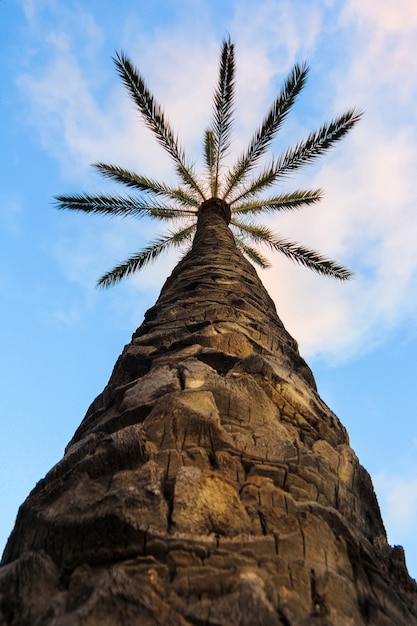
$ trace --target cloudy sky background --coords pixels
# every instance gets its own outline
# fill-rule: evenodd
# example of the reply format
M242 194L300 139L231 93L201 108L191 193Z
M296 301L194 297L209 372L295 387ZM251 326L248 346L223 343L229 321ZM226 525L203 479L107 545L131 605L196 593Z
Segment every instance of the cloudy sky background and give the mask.
M295 61L307 61L311 68L308 83L273 148L277 153L353 105L365 111L361 124L327 156L286 183L285 188L322 187L326 193L320 205L267 220L277 232L324 252L354 270L356 279L345 285L315 275L275 255L269 255L274 267L259 274L277 305L278 313L315 373L320 393L348 429L353 447L373 479L391 544L404 544L410 573L417 578L417 410L415 400L417 337L417 217L415 183L417 157L417 6L414 0L287 0L210 0L120 0L116 3L99 0L1 0L0 5L0 111L1 127L0 246L1 349L2 375L0 381L0 548L6 543L18 507L35 483L57 462L91 401L104 387L119 353L154 302L177 257L171 253L134 278L106 292L94 289L97 277L154 238L160 225L145 221L118 221L57 211L51 201L55 194L114 189L88 166L95 161L115 163L172 183L173 166L143 124L118 79L110 57L124 49L141 70L158 101L163 104L188 153L200 163L202 134L209 121L221 39L229 32L236 44L237 78L236 120L233 151L237 155L252 135Z

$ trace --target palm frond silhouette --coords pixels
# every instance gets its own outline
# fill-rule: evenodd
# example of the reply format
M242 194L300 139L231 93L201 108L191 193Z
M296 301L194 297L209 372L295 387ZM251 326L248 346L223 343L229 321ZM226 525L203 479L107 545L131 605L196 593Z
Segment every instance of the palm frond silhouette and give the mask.
M176 222L176 228L157 238L148 246L102 276L97 283L99 287L109 287L142 268L170 247L178 247L191 242L196 229L198 215L202 204L211 198L222 200L230 207L231 215L230 225L238 248L253 263L261 267L269 266L266 257L258 250L259 244L281 252L288 258L319 273L342 280L352 277L350 270L311 249L278 236L269 229L253 220L262 212L270 213L295 210L318 202L322 196L322 189L298 189L293 192L263 197L260 194L287 176L321 156L348 133L361 117L360 110L351 109L308 135L309 136L262 166L261 163L304 86L308 75L308 67L304 64L296 64L287 77L279 93L247 147L229 170L224 167L224 160L231 147L233 124L235 85L235 64L234 45L228 37L223 41L219 66L219 77L214 93L212 120L203 137L204 175L197 175L191 160L187 157L161 107L156 101L138 70L123 52L119 53L113 59L121 79L139 110L147 126L172 159L179 181L178 187L167 185L119 166L100 162L93 165L100 174L135 191L135 196L80 194L55 196L58 208L119 216L148 217Z

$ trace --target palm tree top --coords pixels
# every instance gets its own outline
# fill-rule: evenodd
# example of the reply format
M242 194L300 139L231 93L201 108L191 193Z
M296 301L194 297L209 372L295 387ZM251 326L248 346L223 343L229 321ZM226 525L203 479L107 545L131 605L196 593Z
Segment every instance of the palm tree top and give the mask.
M352 128L362 116L360 110L352 109L311 133L306 138L270 160L265 166L262 161L305 84L308 73L307 64L295 64L285 80L281 89L247 147L228 170L224 168L224 157L230 152L233 126L235 83L235 65L234 44L227 37L223 42L220 56L218 81L214 93L211 123L204 134L204 175L197 175L194 166L183 149L162 108L156 101L138 70L123 52L117 53L113 59L120 77L148 127L173 161L179 181L178 186L167 185L119 166L100 162L93 165L104 176L134 190L135 195L108 195L87 194L62 195L55 197L58 208L127 217L149 216L161 220L173 220L176 224L174 229L156 239L148 246L102 276L97 283L99 287L108 287L143 267L170 247L189 246L196 229L199 211L211 199L220 200L227 208L228 220L237 246L250 261L264 268L269 266L267 259L258 249L259 243L281 252L290 259L322 274L345 280L353 276L349 270L315 251L280 237L254 219L261 212L270 213L293 210L318 202L322 196L321 189L298 189L292 192L260 197L261 193L324 154Z

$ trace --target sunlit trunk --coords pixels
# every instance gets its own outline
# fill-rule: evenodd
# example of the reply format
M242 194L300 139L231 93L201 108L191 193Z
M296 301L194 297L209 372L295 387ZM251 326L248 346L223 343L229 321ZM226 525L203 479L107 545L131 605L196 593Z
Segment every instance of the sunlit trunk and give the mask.
M0 624L9 626L176 625L199 624L218 625L404 625L417 624L417 588L407 573L401 549L389 547L370 478L350 448L346 430L318 395L312 374L275 312L275 307L254 270L236 248L224 203L212 200L201 207L193 249L177 265L158 298L118 360L105 390L92 404L61 460L35 488L19 511L17 522L6 548L0 571Z

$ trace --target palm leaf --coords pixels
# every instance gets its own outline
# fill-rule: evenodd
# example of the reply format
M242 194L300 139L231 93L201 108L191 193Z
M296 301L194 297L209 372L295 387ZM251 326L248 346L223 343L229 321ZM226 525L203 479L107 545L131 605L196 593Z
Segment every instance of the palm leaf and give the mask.
M270 164L263 169L249 184L248 186L241 189L235 197L228 201L230 206L232 206L237 202L252 197L266 188L274 184L277 178L277 168L274 160L272 160Z
M204 195L199 186L195 178L191 165L186 163L184 151L180 146L176 137L161 107L155 100L138 71L123 52L117 54L113 59L120 76L122 80L140 111L146 124L154 134L157 140L171 156L175 163L177 172L185 185L195 191L204 200Z
M273 234L271 230L265 226L253 223L241 222L232 217L231 222L230 222L234 227L238 229L240 236L244 238L248 236L252 239L257 243L262 242L273 240Z
M212 195L217 197L219 184L219 173L222 159L225 155L230 147L231 133L233 118L234 80L235 65L234 60L234 46L229 38L223 41L223 45L220 62L220 69L217 87L214 94L213 113L212 123L211 127L214 151L213 177L211 181Z
M184 189L178 188L174 188L154 180L147 177L141 176L130 170L114 165L110 165L99 162L92 165L104 176L132 188L157 195L162 195L181 202L182 204L197 207L199 206L199 201L194 195L187 193Z
M354 108L349 111L330 123L322 126L319 130L310 134L307 139L299 143L293 148L286 151L282 156L277 159L272 161L267 167L228 203L233 204L240 200L250 197L275 183L278 179L286 176L290 173L311 162L322 155L338 141L358 122L362 115L362 113Z
M116 266L110 271L103 275L97 282L97 287L107 288L119 282L124 278L139 270L152 261L169 248L173 246L175 247L180 246L183 242L191 237L196 227L195 224L158 239L153 242L141 251L135 254L122 263Z
M298 209L305 205L313 204L321 200L323 191L320 189L314 190L298 190L287 194L283 194L266 199L254 200L234 206L233 205L232 212L233 215L253 214L261 212L265 212L285 211Z
M290 241L282 239L273 239L275 240L265 242L271 247L283 253L286 257L295 262L315 271L320 274L333 277L342 280L348 280L353 277L353 273L347 268L325 257L320 253Z
M257 243L263 243L267 245L271 248L279 251L292 261L305 266L321 274L329 276L342 280L350 279L353 275L350 270L331 260L326 258L320 253L290 241L283 239L277 239L270 229L262 225L242 223L232 219L233 225L239 229L243 236L248 235L251 239Z
M188 210L185 210L181 208L169 207L165 208L161 207L157 207L153 208L150 208L148 215L150 217L165 221L170 220L187 219L188 223L190 221L190 217L194 217L193 224L196 224L196 214Z
M289 112L293 105L297 96L303 88L305 84L309 69L306 64L300 65L296 64L287 78L281 91L263 121L262 125L257 131L252 139L246 152L238 160L235 166L227 175L224 199L227 199L231 192L247 175L259 161L269 146Z
M131 197L103 195L85 194L76 194L68 196L62 195L55 197L57 209L66 209L82 211L88 213L106 214L108 215L126 217L128 216L141 217L146 215L151 216L157 216L164 213L173 215L171 217L179 217L190 214L179 208L171 207L159 202L154 202L151 200L143 201L137 198Z
M363 113L360 110L352 109L328 124L323 125L320 129L310 134L307 139L299 143L293 148L289 150L277 160L276 164L278 176L282 177L295 170L311 162L322 155L338 141L346 135L349 131L360 119Z
M205 130L204 145L204 154L205 162L208 172L208 176L210 187L211 196L214 197L216 192L215 172L216 156L216 149L214 135L213 131L210 129Z
M238 248L249 260L264 269L270 267L271 265L267 259L257 250L255 248L248 245L239 237L235 235L235 241Z

